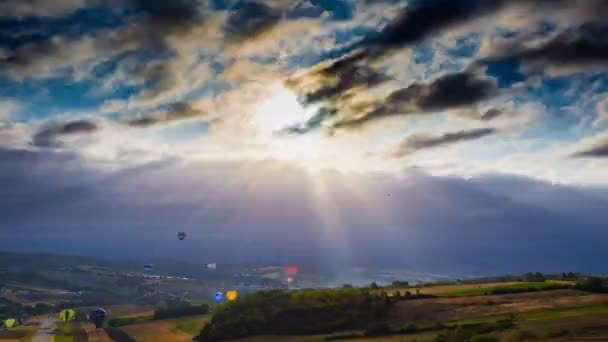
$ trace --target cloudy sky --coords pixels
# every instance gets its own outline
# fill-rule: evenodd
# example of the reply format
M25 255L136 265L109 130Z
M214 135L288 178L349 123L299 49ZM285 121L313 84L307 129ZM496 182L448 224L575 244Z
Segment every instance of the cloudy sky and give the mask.
M397 264L432 269L487 267L499 271L538 269L608 271L599 260L608 256L604 241L608 236L608 161L608 2L601 0L81 0L0 0L0 237L0 248L8 250L49 251L122 257L261 260L277 262L307 261ZM181 243L174 238L177 231L186 231L190 237Z

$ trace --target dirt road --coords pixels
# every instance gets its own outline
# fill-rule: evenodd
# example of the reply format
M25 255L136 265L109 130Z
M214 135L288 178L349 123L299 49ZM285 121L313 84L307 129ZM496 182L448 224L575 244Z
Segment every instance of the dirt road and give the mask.
M52 335L53 337L52 331L57 321L56 319L50 318L48 319L44 319L41 323L40 328L37 333L32 340L32 342L52 342Z

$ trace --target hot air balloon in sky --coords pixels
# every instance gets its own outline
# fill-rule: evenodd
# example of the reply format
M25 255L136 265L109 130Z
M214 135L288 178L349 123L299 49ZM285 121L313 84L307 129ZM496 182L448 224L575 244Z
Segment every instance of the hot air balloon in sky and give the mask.
M285 273L289 276L296 276L298 272L298 267L293 265L292 265L285 267Z
M186 237L187 236L185 232L179 232L177 235L178 239L180 240L184 240Z
M65 309L60 311L60 319L66 323L71 320L75 317L75 311L71 309Z
M147 272L151 271L153 269L153 265L151 264L148 264L144 265L144 270Z
M298 267L293 265L289 265L284 268L285 273L287 277L287 281L288 287L296 281L296 277L298 273Z

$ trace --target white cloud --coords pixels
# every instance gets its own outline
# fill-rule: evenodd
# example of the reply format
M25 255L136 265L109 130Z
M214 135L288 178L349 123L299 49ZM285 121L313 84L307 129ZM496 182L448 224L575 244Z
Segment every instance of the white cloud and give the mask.
M9 122L17 119L19 115L23 108L22 104L16 100L8 98L0 98L0 125L3 122Z
M608 124L608 94L604 94L602 99L598 102L596 107L597 115L595 120L592 125L595 128L603 127L607 122Z
M86 7L88 1L84 0L3 0L0 4L0 17L28 17L32 16L37 17L61 17L71 14L77 10Z

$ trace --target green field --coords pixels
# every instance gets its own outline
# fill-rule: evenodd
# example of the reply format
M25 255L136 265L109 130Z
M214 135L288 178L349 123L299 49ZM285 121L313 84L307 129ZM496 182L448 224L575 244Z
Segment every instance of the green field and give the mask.
M55 342L71 342L74 340L73 337L73 329L74 331L72 324L68 323L68 324L62 322L58 322L54 330L54 336L52 337L52 341Z
M198 315L200 316L183 317L181 318L151 321L146 323L134 324L119 328L136 341L153 341L157 340L176 341L191 341L194 336L198 335L203 327L210 319L211 315Z
M57 324L54 330L53 342L83 341L88 339L92 341L119 339L142 341L190 341L201 333L204 326L216 324L217 329L225 331L248 327L241 342L274 341L298 342L311 341L421 342L426 341L474 341L493 338L502 341L535 341L608 340L608 294L587 292L575 289L574 282L549 280L536 282L507 281L501 282L427 284L418 288L422 296L416 296L416 288L392 289L365 289L308 290L286 293L281 291L243 296L234 302L214 306L211 314L154 320L154 307L125 303L105 306L110 314L105 330L94 330L90 323ZM39 327L30 324L10 331L0 331L0 341L30 341ZM79 312L87 312L95 306L73 307ZM20 289L39 291L42 287L30 287L24 285ZM295 331L298 335L279 335ZM222 318L212 323L213 315Z
M199 315L194 317L189 317L179 318L172 321L177 329L186 333L192 336L196 336L200 331L204 325L211 316L202 318Z
M8 330L4 330L0 331L0 341L8 340L12 341L27 342L31 341L34 336L35 336L38 329L36 326L19 326L14 329Z
M589 315L608 314L608 305L600 305L596 306L582 307L544 310L541 311L525 313L517 315L517 319L524 320L539 320L560 318L585 315Z
M557 289L569 288L573 286L573 283L569 282L547 280L543 282L528 282L510 283L506 285L481 286L476 288L468 288L456 289L443 293L440 292L435 295L448 297L459 296L470 296L481 295L496 294L514 292L520 292L541 291Z

